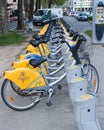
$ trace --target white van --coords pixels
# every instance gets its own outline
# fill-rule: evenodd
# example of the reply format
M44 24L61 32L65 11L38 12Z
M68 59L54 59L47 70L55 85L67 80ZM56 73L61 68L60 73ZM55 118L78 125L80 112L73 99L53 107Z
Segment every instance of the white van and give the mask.
M50 20L58 18L62 18L63 17L63 13L61 8L51 8L53 9L49 8L45 8L47 9L38 9L34 15L33 18L34 19L33 23L36 25L44 25L44 23L48 23Z

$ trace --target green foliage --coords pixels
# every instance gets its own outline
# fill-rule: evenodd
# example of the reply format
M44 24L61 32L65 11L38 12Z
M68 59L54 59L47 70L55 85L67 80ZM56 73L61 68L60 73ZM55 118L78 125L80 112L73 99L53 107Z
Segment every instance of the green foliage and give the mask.
M12 32L7 33L9 34L0 34L0 46L12 45L21 44L21 43L26 41L26 37L21 35L14 31Z
M88 30L83 33L87 34L89 37L92 37L92 30Z
M56 3L54 4L59 5L65 4L63 3L67 0L52 0L52 3Z
M92 22L92 16L90 16L89 15L88 20L91 20Z

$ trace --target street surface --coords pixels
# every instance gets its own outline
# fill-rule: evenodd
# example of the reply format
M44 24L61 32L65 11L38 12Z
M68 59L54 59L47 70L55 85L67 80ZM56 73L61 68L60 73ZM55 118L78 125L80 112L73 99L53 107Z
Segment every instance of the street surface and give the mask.
M69 24L72 29L78 31L79 32L83 32L87 30L92 30L92 24L86 21L79 21L75 18L74 17L70 17L64 16L64 20Z
M72 105L70 100L68 96L68 88L66 80L65 80L61 82L62 87L63 86L62 90L57 90L52 98L52 106L48 107L46 105L46 97L35 107L32 109L28 111L20 112L14 111L8 108L3 102L1 98L0 99L0 130L77 130L76 124L74 118L74 114ZM101 45L100 45L93 46L93 48L94 53L92 59L91 59L93 64L95 65L99 73L100 79L100 84L98 100L97 113L98 120L101 126L102 130L104 130L104 86L104 78L103 80L104 74L104 49ZM90 23L86 22L78 22L76 19L68 17L64 17L73 29L78 30L76 31L82 32L86 30L90 30L92 26ZM0 78L0 85L2 84L3 80L4 79ZM91 42L91 39L88 38L88 42Z

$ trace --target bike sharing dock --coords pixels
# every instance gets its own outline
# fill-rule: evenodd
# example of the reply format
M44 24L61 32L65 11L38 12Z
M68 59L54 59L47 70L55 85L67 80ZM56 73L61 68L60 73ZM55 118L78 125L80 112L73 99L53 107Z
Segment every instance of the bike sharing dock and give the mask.
M59 98L56 98L54 94L52 102L54 103L49 108L42 103L35 108L29 112L24 112L19 114L14 117L13 116L18 113L14 111L11 112L6 109L9 113L15 119L12 123L16 120L20 121L15 117L19 118L17 117L21 118L21 114L24 119L25 117L28 118L23 120L25 121L29 121L27 122L33 125L31 126L26 124L24 127L21 123L17 123L17 124L23 128L20 129L26 129L25 126L27 125L27 129L34 129L34 127L39 130L43 129L44 128L46 130L50 129L51 130L59 130L57 129L64 130L62 129L69 130L93 130L91 129L97 130L101 130L103 128L103 122L100 126L98 121L97 114L99 118L99 116L96 109L99 107L97 101L99 97L99 96L88 94L87 91L88 84L86 80L87 79L82 78L81 75L81 66L71 65L73 66L68 69L67 66L67 64L71 64L74 59L71 56L68 60L64 59L66 74L66 79L68 87L69 95L69 97L65 96L68 99L66 99L61 95L62 96L55 95ZM66 49L64 45L61 49L65 50ZM66 54L67 55L63 50L63 58ZM0 126L4 129L2 130L5 130L6 127L4 127ZM11 130L13 129L12 124L11 126ZM72 114L72 112L74 114L74 118ZM60 118L60 117L62 117L61 121ZM58 94L60 95L60 91ZM3 105L3 109L5 108ZM41 107L40 109L39 111L39 107ZM71 107L71 111L69 110ZM60 112L59 114L59 110L61 110ZM34 121L34 117L35 115L35 119ZM33 119L31 122L31 118ZM101 67L100 70L101 72ZM63 93L62 91L61 94ZM64 102L66 101L67 103ZM55 106L54 104L55 102ZM26 115L27 113L27 117ZM40 115L40 119L39 117ZM37 116L37 120L36 118ZM72 120L73 118L73 122ZM15 124L16 125L16 121Z

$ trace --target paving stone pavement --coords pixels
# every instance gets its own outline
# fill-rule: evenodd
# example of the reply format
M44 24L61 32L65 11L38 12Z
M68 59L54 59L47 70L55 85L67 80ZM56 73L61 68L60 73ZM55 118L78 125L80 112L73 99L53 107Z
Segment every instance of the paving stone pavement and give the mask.
M8 70L12 67L10 67L12 63L13 62L17 59L18 55L22 53L27 44L28 43L21 43L23 44L16 46L18 45L12 46L14 45L8 46L0 46L0 78L6 69L7 70Z

